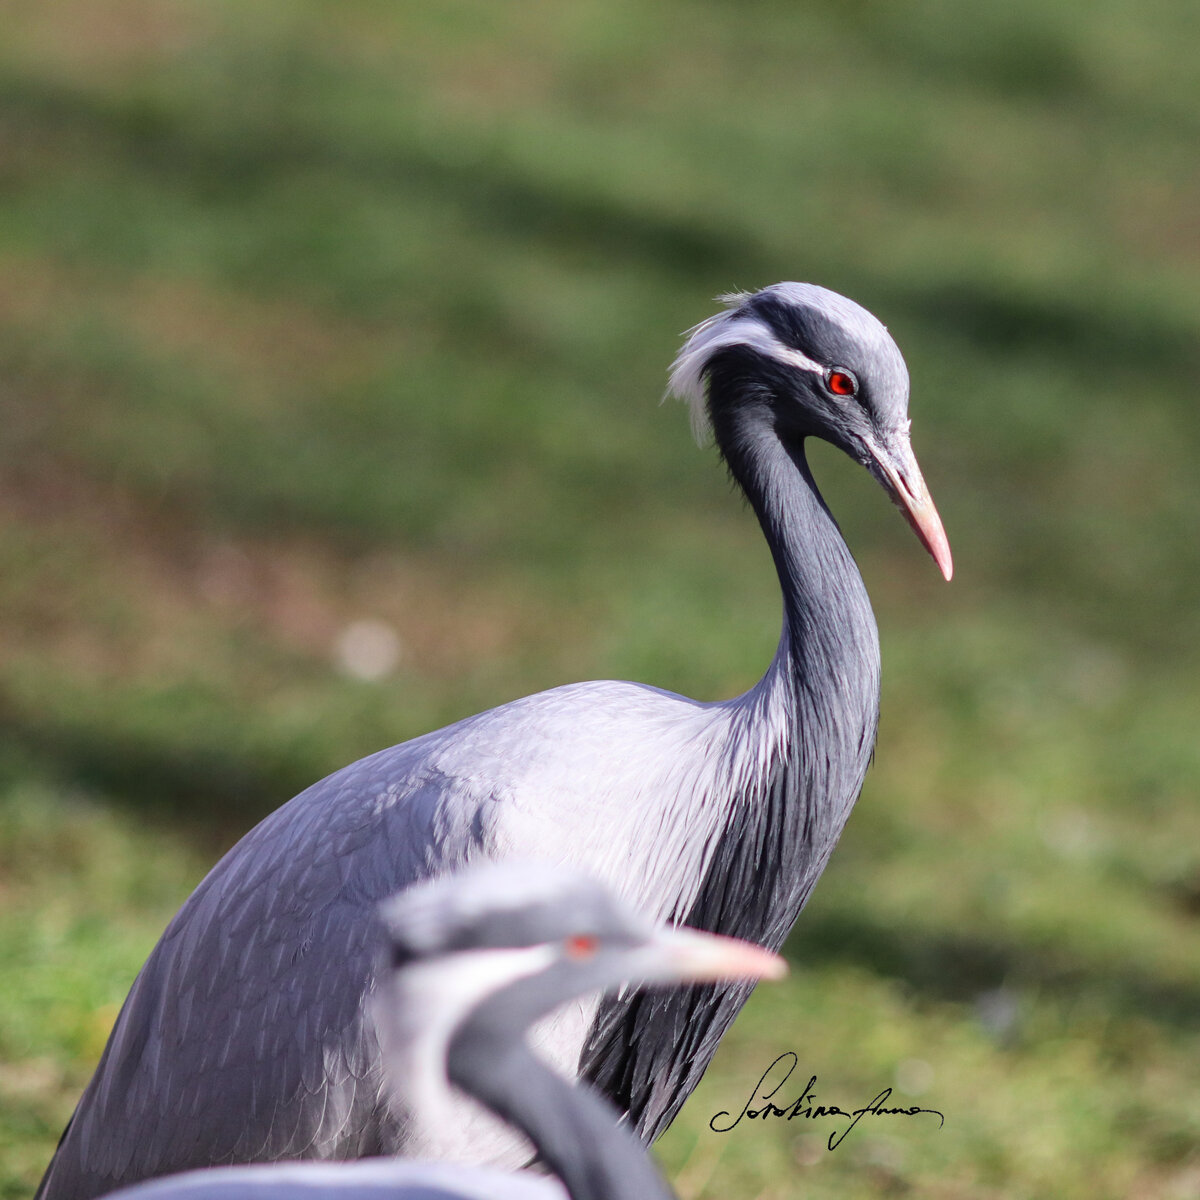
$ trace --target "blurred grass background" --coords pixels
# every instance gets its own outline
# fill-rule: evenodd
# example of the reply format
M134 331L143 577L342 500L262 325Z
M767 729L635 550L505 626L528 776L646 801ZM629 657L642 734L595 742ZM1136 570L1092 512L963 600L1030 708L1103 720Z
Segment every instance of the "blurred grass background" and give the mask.
M1191 1197L1200 1195L1200 523L1198 115L1200 10L1187 0L985 4L942 0L384 3L379 0L0 0L0 1197L29 1195L89 1074L130 980L167 919L222 848L297 789L351 758L511 697L572 679L618 676L715 699L749 687L768 662L778 631L778 591L760 535L678 409L656 405L681 330L712 312L715 293L796 277L848 292L888 322L910 362L915 444L951 536L959 575L947 586L875 486L851 464L818 450L816 468L870 586L881 626L886 676L878 759L840 849L791 943L792 980L759 992L660 1152L683 1197ZM831 1154L820 1122L708 1132L708 1117L743 1100L770 1059L790 1048L826 1103L862 1104L883 1087L947 1116L862 1126Z

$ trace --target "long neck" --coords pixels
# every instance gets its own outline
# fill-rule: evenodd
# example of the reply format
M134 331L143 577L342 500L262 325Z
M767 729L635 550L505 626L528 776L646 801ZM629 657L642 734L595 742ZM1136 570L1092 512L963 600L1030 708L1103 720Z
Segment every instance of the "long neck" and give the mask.
M562 1180L572 1200L672 1200L673 1193L661 1178L642 1144L619 1120L618 1112L584 1084L569 1084L532 1053L522 1039L496 1033L493 1009L483 1020L463 1026L454 1036L446 1062L451 1080L529 1138L542 1161Z
M751 360L725 354L709 373L710 412L722 455L758 517L778 570L785 611L778 653L762 680L744 695L711 707L721 722L719 734L698 747L695 756L706 764L721 760L696 793L699 802L719 809L721 823L698 892L678 915L686 925L752 940L777 951L792 927L834 847L862 783L873 746L878 713L879 640L864 586L835 522L820 497L799 444L789 450L776 434L771 396L755 389ZM649 994L605 1003L583 1057L586 1074L629 1109L633 1123L648 1141L664 1129L703 1073L719 1041L751 989L750 983L699 987L669 1002Z
M862 784L873 747L878 715L879 685L878 633L862 579L810 473L801 442L788 446L777 435L769 397L748 390L737 395L738 379L713 377L712 393L714 423L721 452L759 519L778 572L785 612L777 657L760 683L735 703L734 741L746 761L738 776L747 783L736 789L742 800L731 827L738 835L724 839L713 870L724 879L750 870L759 882L751 912L733 914L716 887L703 904L712 927L750 937L777 948L799 912L838 838Z
M728 404L714 396L713 412L719 446L732 474L757 515L777 568L784 606L784 621L779 654L771 670L795 687L798 702L839 701L853 708L877 703L879 650L876 627L863 582L838 528L815 485L801 442L788 447L777 434L765 398ZM736 389L739 381L714 378L712 387Z

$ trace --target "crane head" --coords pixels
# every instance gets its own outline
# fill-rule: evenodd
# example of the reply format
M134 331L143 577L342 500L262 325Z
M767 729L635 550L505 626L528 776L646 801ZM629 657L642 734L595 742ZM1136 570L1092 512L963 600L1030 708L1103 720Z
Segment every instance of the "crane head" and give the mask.
M397 972L479 955L499 961L507 955L515 965L511 978L522 978L536 962L541 970L561 965L575 975L566 994L633 980L642 983L778 977L785 969L781 959L760 947L731 938L679 928L658 928L596 881L564 866L536 860L478 863L455 874L420 883L392 898L380 908L388 954L383 965Z
M867 468L898 506L948 581L953 573L952 557L945 532L911 447L908 413L909 379L903 357L884 325L868 311L845 297L813 284L786 282L755 292L722 297L726 309L692 329L671 370L669 392L689 403L694 430L700 438L713 426L713 378L718 374L737 381L738 386L720 391L767 408L779 438L790 445L812 435L833 443Z

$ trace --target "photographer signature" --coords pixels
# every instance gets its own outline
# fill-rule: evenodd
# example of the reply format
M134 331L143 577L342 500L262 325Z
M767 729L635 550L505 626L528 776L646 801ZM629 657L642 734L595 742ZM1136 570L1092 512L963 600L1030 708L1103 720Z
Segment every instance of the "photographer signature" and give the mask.
M865 1116L914 1116L924 1114L938 1116L940 1129L944 1124L944 1115L937 1110L917 1106L885 1107L892 1094L892 1087L884 1088L865 1106L848 1111L837 1105L818 1104L815 1092L817 1077L812 1075L795 1102L780 1106L773 1099L789 1080L798 1063L797 1055L790 1051L779 1055L761 1076L736 1118L727 1110L714 1114L709 1123L709 1128L718 1133L730 1133L743 1119L752 1120L773 1118L792 1119L845 1118L850 1122L840 1133L836 1130L828 1136L827 1147L830 1151L836 1149ZM768 1088L769 1082L777 1071L782 1072L776 1083Z

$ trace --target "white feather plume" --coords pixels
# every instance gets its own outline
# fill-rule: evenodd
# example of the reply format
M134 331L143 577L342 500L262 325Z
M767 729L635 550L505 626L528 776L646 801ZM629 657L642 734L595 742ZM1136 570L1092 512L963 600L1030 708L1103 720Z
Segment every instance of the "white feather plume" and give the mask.
M698 442L704 443L711 434L711 420L708 412L705 373L713 355L721 348L737 345L747 346L798 369L820 373L824 370L822 366L799 351L785 345L761 317L740 311L750 293L731 293L717 298L726 308L687 331L686 339L671 367L666 397L675 396L689 406L692 431Z

